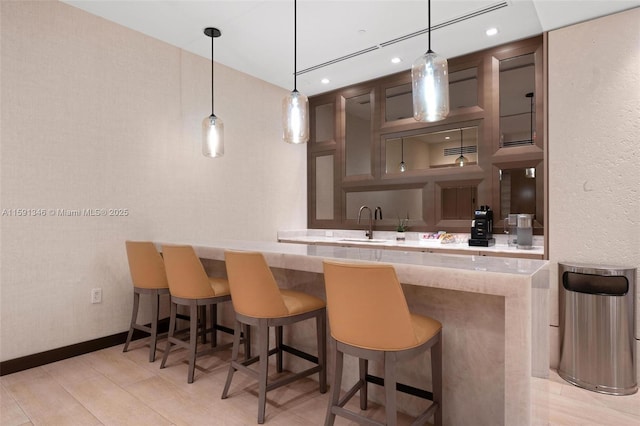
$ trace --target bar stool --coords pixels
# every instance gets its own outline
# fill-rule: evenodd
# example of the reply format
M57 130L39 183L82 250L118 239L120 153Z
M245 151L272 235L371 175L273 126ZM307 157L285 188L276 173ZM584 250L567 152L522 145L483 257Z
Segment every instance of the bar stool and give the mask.
M135 330L139 330L149 334L151 338L149 354L149 362L155 362L156 346L158 336L158 321L160 296L164 294L170 294L163 261L155 246L152 242L140 241L126 241L125 243L129 267L134 293L133 309L130 327L124 347L122 352L127 352ZM141 293L151 295L151 326L137 323L140 298Z
M232 359L222 396L222 400L227 398L234 372L239 370L258 380L259 390L258 413L258 424L264 423L265 417L266 393L300 378L319 372L319 387L321 394L326 392L326 306L324 301L316 297L303 293L279 288L263 255L257 252L225 251L225 259L236 320ZM302 321L315 317L318 357L314 356L283 344L283 326ZM268 357L276 353L276 366L278 373L283 371L282 355L284 351L316 364L316 365L303 371L268 382ZM239 333L242 324L257 327L258 356L242 361L238 361ZM269 327L275 327L276 347L269 350ZM258 361L258 370L248 367Z
M436 426L442 425L442 354L441 323L431 318L410 313L405 297L392 265L374 264L356 264L328 261L324 261L324 272L329 322L332 338L335 342L335 370L325 425L333 425L336 414L362 424L381 424L343 407L360 390L360 409L367 410L367 382L383 384L385 391L386 425L397 425L396 390L431 399L432 403L412 424L424 424L432 415ZM431 350L432 393L396 382L396 363L415 356L429 349ZM359 380L340 400L344 353L359 358ZM383 362L385 375L382 379L368 375L368 360Z
M223 345L217 345L216 332L218 330L232 334L232 330L217 323L217 304L230 300L229 285L225 278L218 278L208 277L200 260L191 246L177 246L163 245L162 250L171 298L170 322L166 348L163 357L160 368L164 368L172 345L176 345L187 349L189 358L188 383L192 383L194 379L196 357L231 347L231 343ZM177 305L189 307L189 326L188 340L176 337L185 333L176 330ZM211 332L211 348L197 350L197 338L199 329L202 336L202 342L206 343L206 334ZM206 307L209 307L212 324L211 328L207 328ZM200 322L197 318L200 310Z

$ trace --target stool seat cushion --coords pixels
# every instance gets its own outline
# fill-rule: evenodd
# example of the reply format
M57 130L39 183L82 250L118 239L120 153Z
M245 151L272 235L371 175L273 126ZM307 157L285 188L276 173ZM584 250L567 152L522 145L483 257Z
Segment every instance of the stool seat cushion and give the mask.
M424 316L416 314L411 314L411 319L416 337L418 341L418 345L422 344L429 340L437 334L439 333L442 328L442 324L438 321L429 317Z
M163 260L152 242L142 241L125 241L128 260L133 286L138 288L153 289L168 289L168 283Z
M209 281L212 288L214 292L216 297L230 294L230 289L228 280L225 278L209 277Z
M313 311L319 309L323 308L327 305L323 300L314 296L301 292L281 289L280 291L285 305L289 313L289 316Z

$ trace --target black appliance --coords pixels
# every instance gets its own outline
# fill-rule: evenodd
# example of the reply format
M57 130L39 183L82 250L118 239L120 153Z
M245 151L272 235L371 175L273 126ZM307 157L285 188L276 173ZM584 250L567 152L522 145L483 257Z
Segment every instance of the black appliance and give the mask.
M468 241L469 246L476 246L487 247L495 245L495 239L492 235L493 231L493 212L489 206L484 205L474 212L474 218L472 222L471 233L471 237Z

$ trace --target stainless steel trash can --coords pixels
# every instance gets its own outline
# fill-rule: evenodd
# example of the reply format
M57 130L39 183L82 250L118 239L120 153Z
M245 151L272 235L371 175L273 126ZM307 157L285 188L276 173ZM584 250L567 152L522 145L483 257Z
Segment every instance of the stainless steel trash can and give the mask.
M567 381L575 385L597 392L615 395L627 395L637 392L634 328L635 290L636 269L559 263L560 350L559 375Z

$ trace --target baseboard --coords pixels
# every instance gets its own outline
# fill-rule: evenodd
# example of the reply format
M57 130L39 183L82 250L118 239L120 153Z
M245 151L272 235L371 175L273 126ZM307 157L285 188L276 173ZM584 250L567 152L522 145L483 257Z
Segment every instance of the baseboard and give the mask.
M10 360L0 362L0 376L6 375L51 363L125 343L128 332L123 332L112 335L55 349ZM169 327L169 319L166 318L159 321L158 325L159 333L166 332ZM135 329L132 340L136 340L149 336L149 334Z

